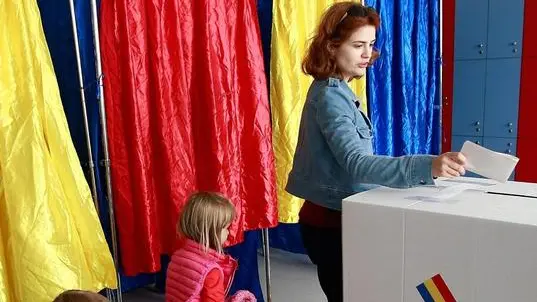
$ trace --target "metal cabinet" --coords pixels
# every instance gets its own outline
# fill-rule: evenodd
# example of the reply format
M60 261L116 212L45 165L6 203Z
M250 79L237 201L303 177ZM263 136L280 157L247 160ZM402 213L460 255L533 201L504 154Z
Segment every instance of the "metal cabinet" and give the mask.
M523 0L515 0L507 2L500 0L456 0L455 7L454 57L453 68L452 139L452 151L460 151L465 140L470 140L492 150L517 155L517 142L522 142L537 150L537 144L531 144L521 137L537 137L531 130L519 133L519 124L526 128L536 117L533 109L534 97L537 84L527 83L521 89L521 64L524 59L524 72L533 75L535 68L528 67L532 61L528 54L537 48L537 42L534 46L527 44L537 40L537 28L528 28L528 24L536 24L537 17L529 11L537 11L537 1ZM526 178L536 170L521 166L521 174ZM535 157L528 152L524 153L519 150L520 156ZM522 45L524 35L524 54Z
M486 58L488 29L487 25L488 19L488 10L489 0L457 0L455 7L455 60L468 59L481 59Z
M500 0L457 0L455 7L455 60L461 60L495 58L504 58L521 57L522 47L522 40L524 13L524 0L514 0L507 2Z
M488 43L487 52L487 58L502 58L521 57L522 47L523 26L524 12L524 0L511 0L507 2L503 0L489 0L488 8L489 12L488 32L487 39Z
M484 136L495 137L517 137L519 104L520 82L520 58L512 59L493 59L487 60L485 93L484 108Z
M483 146L491 150L498 152L507 154L514 155L516 154L517 144L517 139L515 138L500 138L484 137L483 140Z
M510 137L517 137L519 103L520 79L520 58L508 59L468 60L455 61L454 74L453 115L452 130L452 135L475 136Z
M453 135L478 136L483 134L485 92L486 80L485 76L486 72L486 61L482 60L472 60L468 61L456 61L454 67L454 83L453 106L453 114L452 131Z

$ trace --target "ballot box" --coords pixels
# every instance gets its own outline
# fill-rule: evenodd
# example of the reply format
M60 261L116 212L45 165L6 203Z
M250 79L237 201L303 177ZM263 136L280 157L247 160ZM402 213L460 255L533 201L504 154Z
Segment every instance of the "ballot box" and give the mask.
M394 189L382 187L351 196L343 201L343 258L344 302L405 302L438 301L487 302L522 302L537 301L537 184L511 182L499 184L489 180L473 178L461 178L450 181L439 181L437 186L420 187L408 189ZM453 195L454 186L461 188L461 192ZM442 193L451 189L451 196Z

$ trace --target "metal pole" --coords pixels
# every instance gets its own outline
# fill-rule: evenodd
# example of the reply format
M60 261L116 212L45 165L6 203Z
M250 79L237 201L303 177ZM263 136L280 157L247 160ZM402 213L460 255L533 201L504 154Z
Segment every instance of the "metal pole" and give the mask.
M271 302L271 284L270 263L269 240L268 229L267 228L263 229L262 228L263 245L264 251L265 271L266 279L265 277L267 302Z
M263 247L262 251L264 257L265 255L265 250L264 248L266 244L264 232L262 229L262 245Z
M98 215L99 213L98 200L96 183L95 172L95 167L92 153L90 135L89 129L87 112L85 95L84 86L84 82L81 64L79 44L78 37L77 26L73 0L69 0L71 18L74 41L76 56L79 85L82 109L83 113L83 119L86 143L87 147L88 158L88 162L90 173L90 183L92 195L95 207Z
M117 293L117 301L122 301L121 284L119 274L119 263L117 238L113 200L111 181L110 161L108 143L105 102L104 95L102 70L101 55L99 37L99 30L96 0L91 0L91 17L93 29L93 36L95 51L95 58L96 72L98 83L97 89L99 98L99 107L102 135L102 141L103 147L105 172L107 195L112 242L112 249L114 261L117 273L118 288Z

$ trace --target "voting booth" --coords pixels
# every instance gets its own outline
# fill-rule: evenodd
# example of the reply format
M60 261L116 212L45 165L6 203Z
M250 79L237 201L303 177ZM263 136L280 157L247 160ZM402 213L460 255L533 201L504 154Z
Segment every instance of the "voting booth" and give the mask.
M410 189L394 189L382 187L352 196L343 201L343 241L344 301L385 302L453 301L474 302L508 302L537 301L537 184L511 182L500 183L490 180L474 178L459 178L451 180L440 180L436 186L419 187Z

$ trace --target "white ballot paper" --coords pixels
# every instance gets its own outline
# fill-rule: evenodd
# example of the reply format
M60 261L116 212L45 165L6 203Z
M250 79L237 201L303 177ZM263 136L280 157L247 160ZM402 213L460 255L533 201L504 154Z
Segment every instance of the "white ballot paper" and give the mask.
M476 190L485 192L487 188L488 188L498 183L496 181L484 179L477 179L461 178L449 179L441 178L435 181L435 186L432 186L432 189L422 196L419 196L421 201L440 201L450 199L467 190Z
M433 199L440 200L445 200L453 197L467 190L473 190L480 189L484 186L481 185L471 184L456 184L458 185L454 185L447 187L441 189L435 194L431 196Z
M493 179L500 182L506 182L513 171L519 160L520 159L514 156L493 151L466 140L461 150L467 160L466 170L480 175L487 178Z

